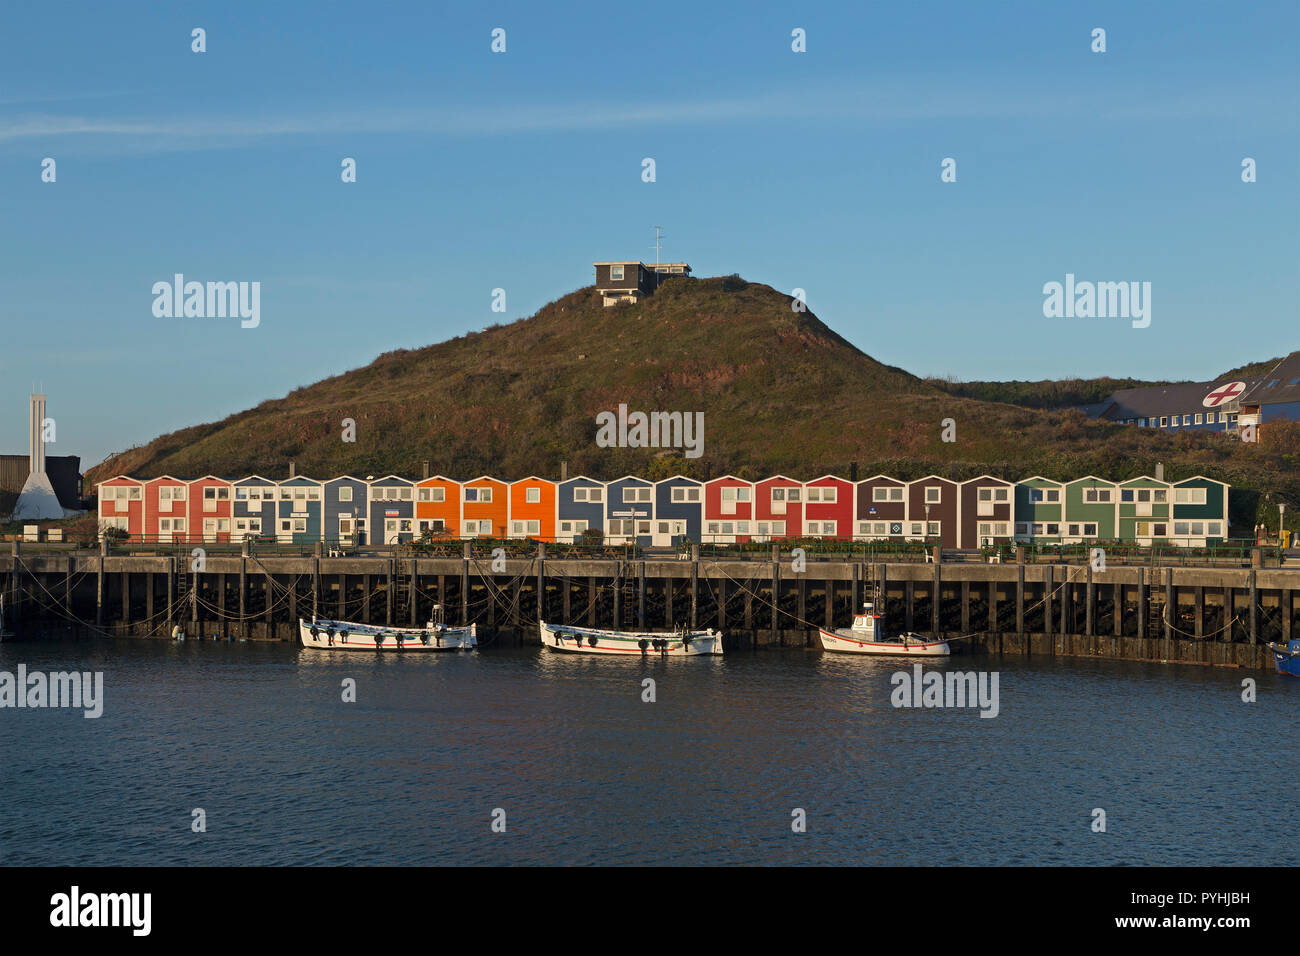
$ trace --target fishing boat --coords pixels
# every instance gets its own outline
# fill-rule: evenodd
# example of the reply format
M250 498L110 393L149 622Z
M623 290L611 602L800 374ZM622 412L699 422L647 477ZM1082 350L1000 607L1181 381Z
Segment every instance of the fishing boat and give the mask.
M855 616L851 627L829 631L818 628L823 650L831 652L884 655L929 656L948 656L951 652L947 641L936 640L910 632L905 634L889 635L883 632L882 615L875 613L873 603L865 602L862 613Z
M553 651L569 653L679 657L723 654L722 634L712 629L669 632L627 632L551 624L539 622L540 637L543 645Z
M1287 644L1271 643L1268 646L1274 657L1278 673L1293 676L1300 677L1300 639L1292 639Z
M403 628L371 625L353 622L313 618L311 622L299 619L300 637L304 646L314 648L379 651L391 650L405 652L470 650L478 647L475 623L465 627L450 627L443 623L442 605L435 605L432 619L422 628Z

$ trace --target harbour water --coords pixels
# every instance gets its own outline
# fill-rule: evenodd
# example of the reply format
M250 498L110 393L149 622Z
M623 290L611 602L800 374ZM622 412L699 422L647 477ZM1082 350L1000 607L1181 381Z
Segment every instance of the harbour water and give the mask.
M981 719L978 709L902 709L891 706L891 675L915 662L772 650L688 660L567 657L530 647L441 655L360 654L262 644L93 639L0 643L0 671L102 671L104 715L87 720L78 709L0 709L0 862L6 865L557 864L1300 864L1282 821L1294 803L1300 758L1291 739L1300 713L1300 681L1261 671L1073 659L955 657L924 669L998 671L999 714ZM1242 679L1258 681L1258 701L1242 702ZM1094 832L1094 808L1105 810L1106 832ZM795 810L806 812L806 832L792 832ZM341 700L348 678L356 681L356 702ZM655 702L644 702L644 678L654 678ZM206 832L191 829L197 807L204 811Z

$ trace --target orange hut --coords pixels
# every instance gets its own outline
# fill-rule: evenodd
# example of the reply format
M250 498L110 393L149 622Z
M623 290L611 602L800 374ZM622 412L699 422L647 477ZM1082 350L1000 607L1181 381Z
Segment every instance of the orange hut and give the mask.
M556 531L557 497L556 483L548 480L532 476L511 483L509 487L509 536L531 538L546 541L554 541Z
M427 530L436 535L460 536L462 524L461 519L462 491L460 482L441 476L436 476L419 481L416 486L416 531L417 537Z
M505 537L507 533L509 504L507 483L487 476L481 476L462 484L462 537Z

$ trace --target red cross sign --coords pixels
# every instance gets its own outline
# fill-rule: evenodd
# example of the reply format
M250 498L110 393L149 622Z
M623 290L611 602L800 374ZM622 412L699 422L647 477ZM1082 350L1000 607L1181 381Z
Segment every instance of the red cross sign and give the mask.
M1230 382L1207 394L1203 400L1203 406L1212 408L1238 397L1246 390L1245 382Z

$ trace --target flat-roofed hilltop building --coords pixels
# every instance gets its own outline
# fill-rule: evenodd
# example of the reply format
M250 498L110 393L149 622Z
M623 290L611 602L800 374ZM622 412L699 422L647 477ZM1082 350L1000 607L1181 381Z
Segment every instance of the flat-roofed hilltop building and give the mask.
M639 260L616 261L595 262L596 277L595 286L602 299L602 304L607 307L623 303L635 303L652 294L662 282L674 276L690 276L691 268L687 263L671 263L649 266Z
M1270 421L1281 419L1300 421L1300 351L1293 352L1276 365L1269 373L1254 382L1240 398L1240 424L1266 425Z

